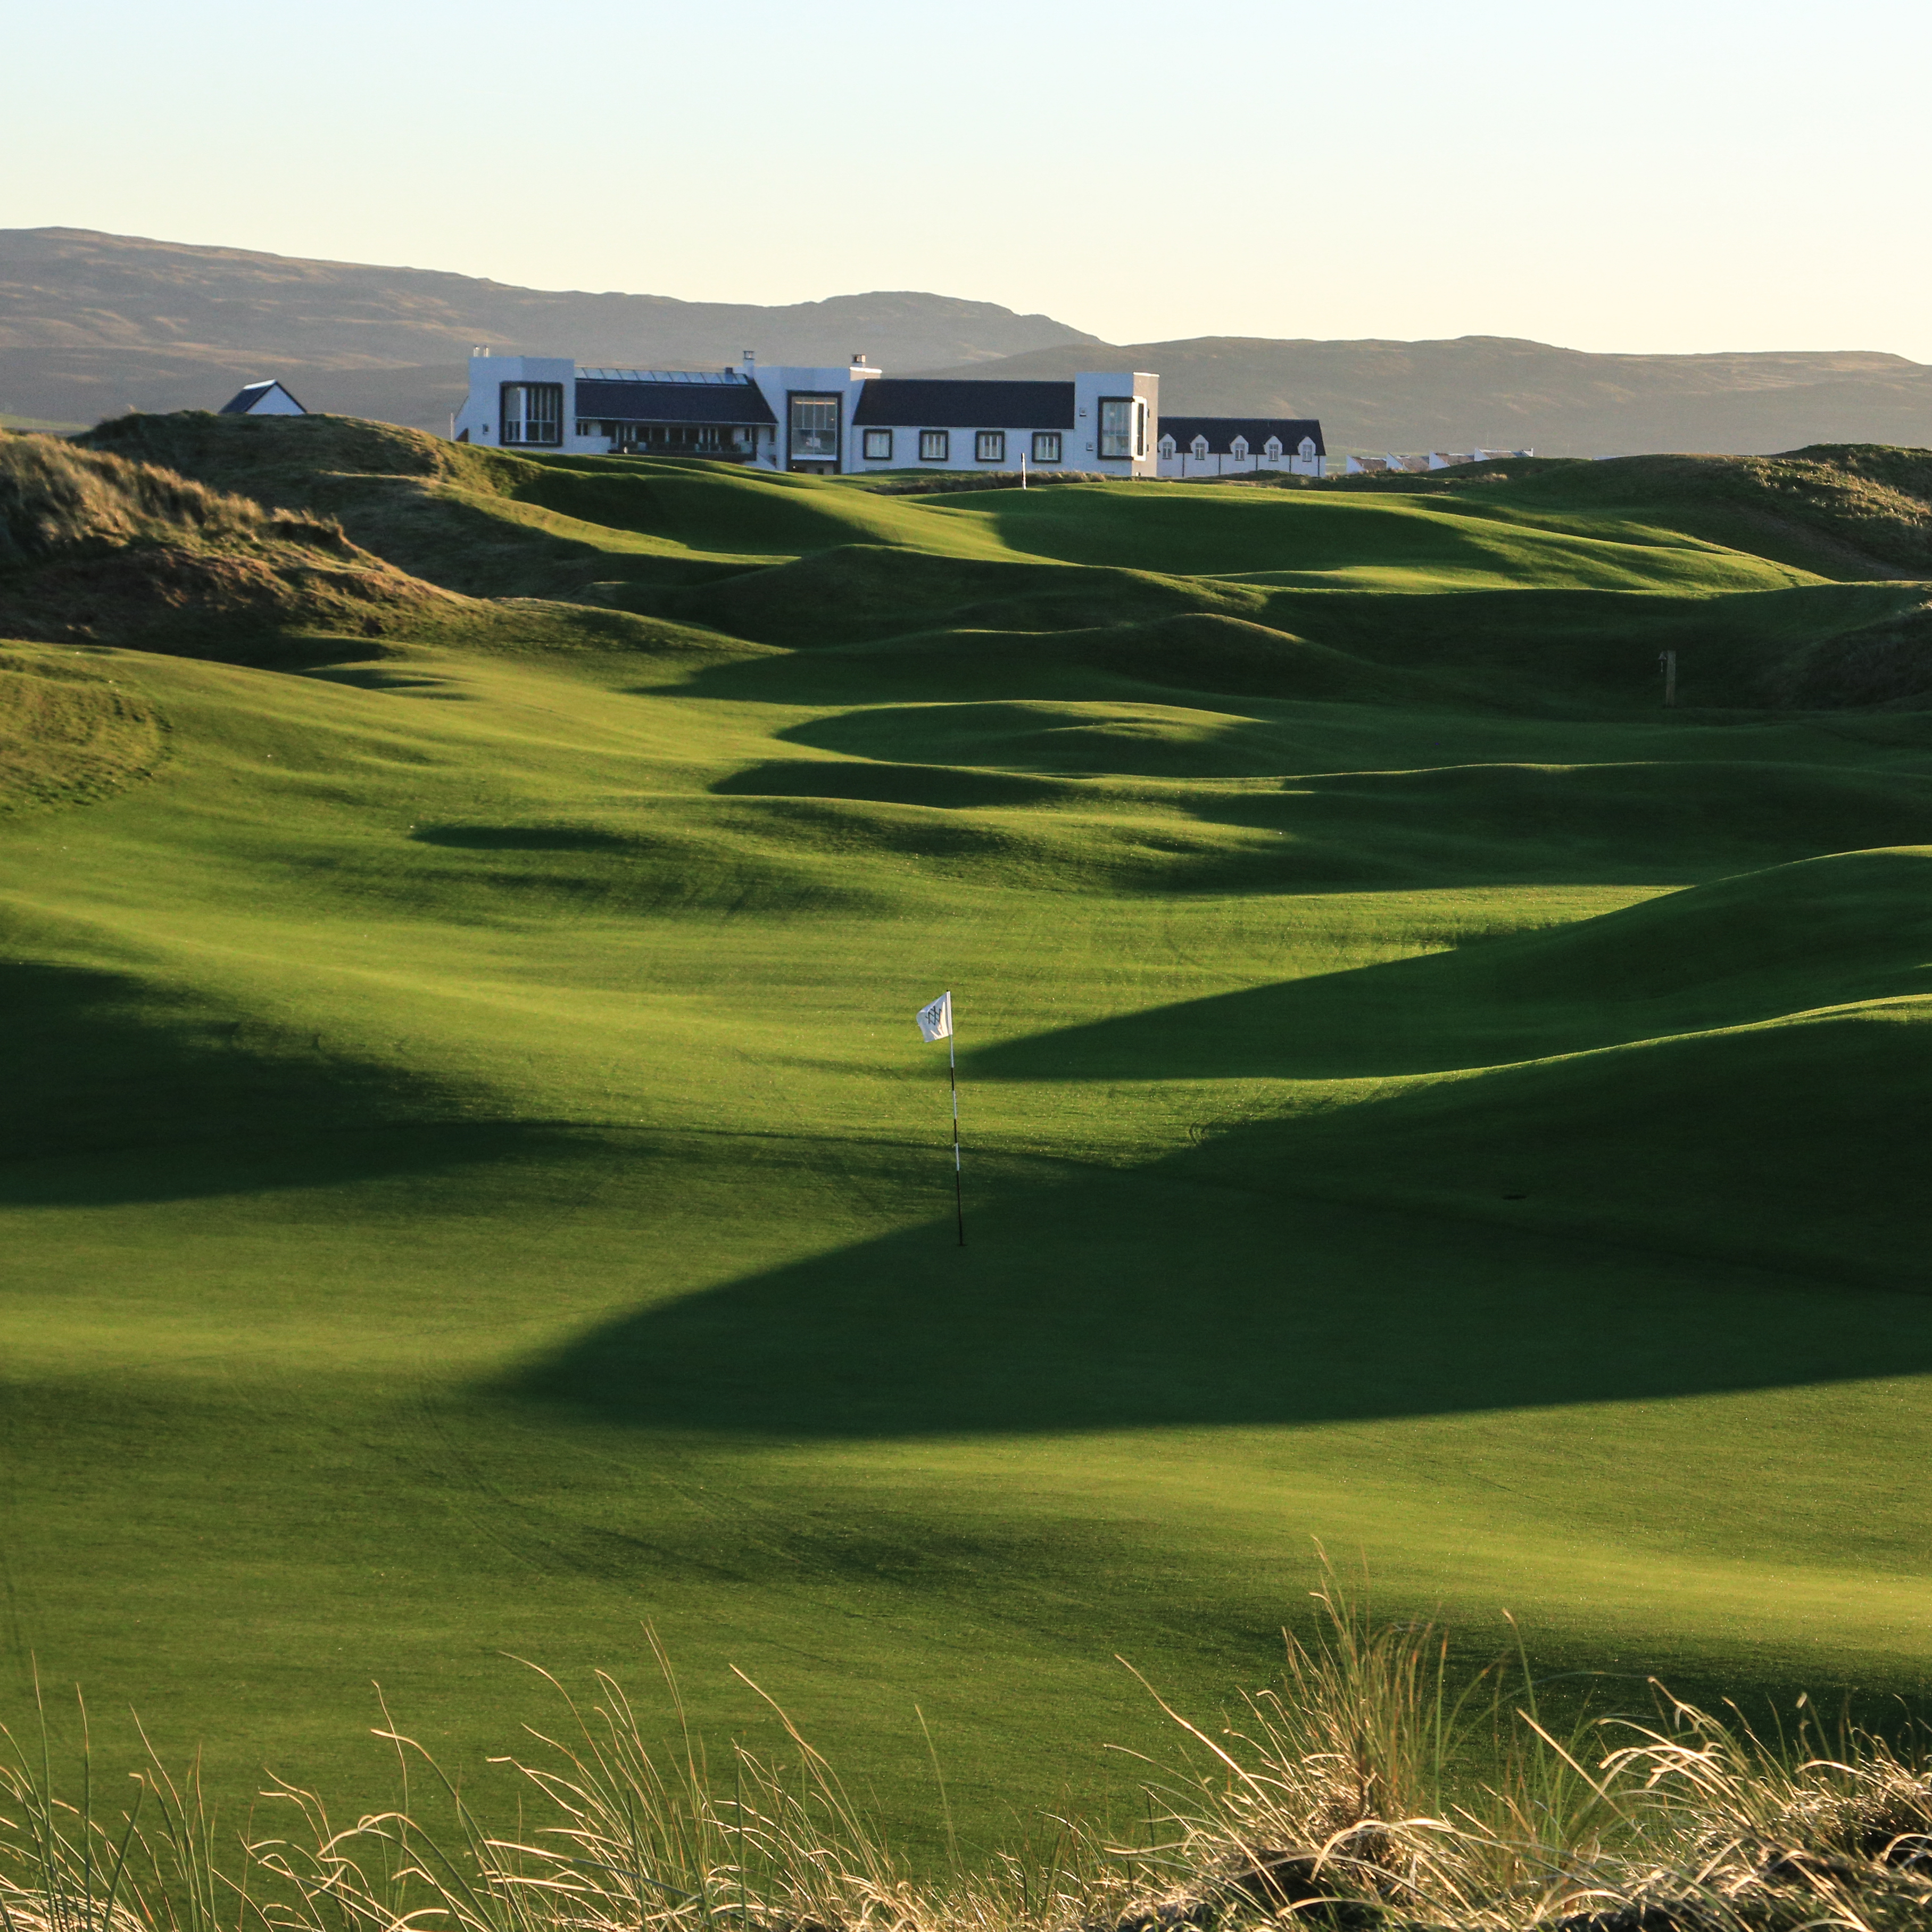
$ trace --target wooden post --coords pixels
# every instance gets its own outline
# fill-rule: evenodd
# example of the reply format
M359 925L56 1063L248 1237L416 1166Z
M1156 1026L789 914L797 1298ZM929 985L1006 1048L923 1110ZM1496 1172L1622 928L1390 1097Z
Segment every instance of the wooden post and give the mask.
M1659 662L1665 679L1664 706L1667 708L1674 708L1676 703L1677 652L1673 650L1666 650L1660 653Z

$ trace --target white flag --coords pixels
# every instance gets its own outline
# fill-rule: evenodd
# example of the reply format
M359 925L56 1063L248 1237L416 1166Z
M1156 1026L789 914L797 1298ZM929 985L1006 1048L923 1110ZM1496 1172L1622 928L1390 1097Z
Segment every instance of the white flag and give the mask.
M950 992L943 994L917 1013L916 1019L924 1040L928 1043L950 1037L953 1033Z

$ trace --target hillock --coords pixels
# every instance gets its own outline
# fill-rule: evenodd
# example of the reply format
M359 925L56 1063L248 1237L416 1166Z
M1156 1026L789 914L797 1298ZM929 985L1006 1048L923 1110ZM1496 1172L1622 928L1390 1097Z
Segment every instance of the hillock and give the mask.
M128 644L194 656L236 657L286 654L295 639L346 634L374 637L436 602L436 593L352 544L332 520L264 506L150 464L80 448L44 436L0 436L0 635L51 640Z
M1656 455L1603 460L1504 458L1439 472L1335 478L1327 486L1350 491L1446 496L1500 516L1516 510L1540 518L1580 511L1597 515L1620 514L1658 526L1684 530L1839 578L1894 576L1932 579L1932 452L1872 446L1819 446L1777 456Z

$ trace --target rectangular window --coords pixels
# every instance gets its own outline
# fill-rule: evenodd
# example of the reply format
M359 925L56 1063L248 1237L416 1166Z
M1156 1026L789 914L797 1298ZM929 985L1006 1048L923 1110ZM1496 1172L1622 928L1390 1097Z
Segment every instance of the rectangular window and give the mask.
M1144 400L1136 398L1136 423L1135 454L1137 459L1144 458L1147 453L1148 444L1148 408Z
M500 442L506 445L560 446L562 441L562 385L560 383L505 383L500 386Z
M976 460L984 463L1004 462L1006 440L1005 432L994 430L980 430L976 435Z
M868 460L890 460L892 454L893 434L890 429L868 428L863 433L863 457Z
M920 458L923 461L946 461L950 454L950 433L945 430L921 430L920 436Z
M839 405L836 396L793 395L790 401L790 456L792 461L836 463L839 453Z
M1130 459L1132 454L1134 399L1129 398L1100 399L1100 404L1098 456L1104 459Z
M1058 464L1061 460L1061 436L1059 432L1037 431L1032 436L1032 460L1036 464Z

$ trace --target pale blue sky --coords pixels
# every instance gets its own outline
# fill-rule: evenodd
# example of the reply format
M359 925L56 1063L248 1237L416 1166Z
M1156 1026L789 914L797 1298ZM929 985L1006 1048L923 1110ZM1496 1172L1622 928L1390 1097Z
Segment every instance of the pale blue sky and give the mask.
M1413 338L1498 333L1597 349L1882 348L1932 362L1932 5L1892 0L1540 0L934 1L867 7L826 0L506 4L497 0L339 0L324 8L226 0L65 0L10 19L0 226L71 225L294 254L445 268L533 285L774 302L880 288L932 290L1044 311L1117 341L1212 334Z

